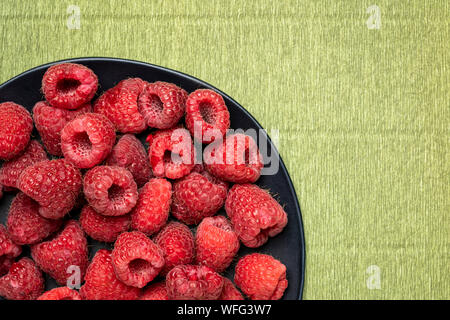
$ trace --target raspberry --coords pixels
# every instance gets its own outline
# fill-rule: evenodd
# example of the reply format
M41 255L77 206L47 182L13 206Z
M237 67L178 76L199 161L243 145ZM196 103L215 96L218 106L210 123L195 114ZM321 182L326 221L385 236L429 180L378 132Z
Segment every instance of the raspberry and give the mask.
M193 235L191 231L186 225L176 222L170 222L160 231L154 239L155 243L162 249L165 261L165 265L161 273L166 274L173 268L179 265L190 264L194 261L195 253L195 244Z
M199 264L205 265L213 269L218 272L222 272L229 266L239 250L240 245L239 240L230 223L225 217L221 216L204 218L198 227L195 240L196 248L196 262Z
M172 207L172 214L178 219L187 224L198 224L203 218L214 215L224 204L226 198L228 186L227 184L212 176L207 172L197 173L192 171L192 173L175 182L173 188L174 189Z
M140 113L144 116L146 122L149 127L161 129L168 129L176 125L185 112L185 105L187 97L186 91L171 83L163 82L158 81L158 82L147 84L139 97L138 104Z
M140 190L139 197L136 205L131 214L132 223L131 228L142 232L148 235L150 235L160 230L161 228L167 221L169 214L172 192L172 188L171 183L164 179L160 178L153 178Z
M209 89L198 89L190 94L186 102L186 126L194 137L195 139L204 143L209 143L223 137L230 126L230 114L221 95ZM199 129L194 129L197 125Z
M231 280L227 279L229 278L224 278L224 284L223 289L221 295L218 299L219 300L244 300L243 296L242 295L239 290L235 287Z
M35 125L39 133L46 150L52 155L57 156L63 156L61 148L61 132L65 125L80 115L86 113L90 113L92 108L89 103L82 105L78 110L67 110L53 107L44 101L40 101L33 107L33 117Z
M90 205L100 214L108 216L120 216L130 212L137 202L138 196L137 186L132 175L127 169L116 166L98 166L89 170L85 175L83 183L85 196Z
M112 254L112 261L117 277L124 283L131 286L142 288L156 277L164 265L163 251L157 245L144 234L138 231L122 233L116 240Z
M80 293L83 299L90 300L137 300L141 289L129 286L128 286L118 279L115 273L112 263L111 251L103 249L100 249L95 255L87 270L84 285L80 288Z
M278 300L282 297L284 292L288 285L288 281L286 279L286 266L271 256L264 254L254 253L245 256L239 260L236 266L234 279L237 286L252 300Z
M22 251L21 247L14 243L10 237L7 231L6 227L0 224L0 276L8 272L10 267L14 261L14 258L20 255Z
M67 123L61 132L61 147L64 157L80 168L91 168L105 160L113 148L116 136L113 124L105 117L99 114L91 113L86 113L79 116L73 120Z
M243 244L250 248L258 247L266 243L269 237L273 237L281 232L287 223L287 214L278 202L266 191L255 185L249 184L239 185L235 184L230 190L225 204L225 208L235 230Z
M205 169L203 164L201 163L199 164L195 164L191 172L195 172L203 174L208 171L205 170ZM210 176L212 177L211 174Z
M131 222L130 216L126 215L114 217L110 217L102 215L98 213L90 206L86 205L82 209L80 217L80 223L84 231L92 238L98 241L105 242L114 242L121 233L129 230Z
M167 289L164 281L160 282L149 285L143 292L139 299L140 300L169 300L167 292Z
M71 289L67 287L59 287L48 291L43 294L39 297L38 296L37 300L82 300L81 295L75 290Z
M166 278L166 285L169 298L175 300L216 300L221 294L224 281L220 275L210 268L206 266L185 265L181 265L173 268L168 274Z
M144 88L146 82L138 78L130 78L122 81L114 87L106 91L94 104L94 111L107 117L115 126L117 130L123 133L139 133L145 130L147 127L144 117L139 113L138 104L138 99Z
M204 151L204 161L206 169L215 176L223 180L238 183L254 183L260 176L261 170L263 166L262 158L255 141L249 136L240 133L227 136L223 141L219 140L214 143L207 146Z
M46 238L60 228L62 221L43 218L39 213L39 204L23 193L19 193L14 199L10 208L7 220L7 229L11 239L16 243L20 245L30 244L34 244L39 242Z
M16 157L22 153L29 143L31 132L33 128L33 122L30 113L22 106L12 102L0 103L0 160L10 160Z
M165 177L171 179L178 179L190 173L194 166L194 158L195 160L194 149L192 139L188 131L182 128L175 128L177 129L163 130L158 132L152 136L147 137L147 141L151 141L149 149L149 156L153 174L158 177Z
M19 178L17 186L23 192L34 200L40 204L39 213L44 217L50 219L57 219L61 218L73 208L79 195L82 185L81 174L79 170L69 162L63 159L45 160L28 167L23 171Z
M152 175L148 156L144 147L140 141L132 134L124 134L119 140L113 149L106 161L106 165L113 165L123 167L127 169L131 172L138 187L142 187L147 182L148 182Z
M3 196L3 187L0 183L0 201Z
M9 270L9 273L0 278L0 296L2 296L9 300L35 300L44 291L44 279L41 272L32 260L28 258L23 258L15 263L13 263Z
M14 261L14 258L9 258L5 256L0 256L0 277L7 273L8 273L9 270Z
M36 244L31 247L31 253L33 258L41 269L52 277L61 285L65 285L68 279L73 271L71 267L74 266L78 267L80 272L80 280L83 281L88 263L88 254L87 241L79 224L73 220L69 220L62 231L47 241Z
M17 181L19 177L23 170L32 165L41 161L48 159L45 151L41 145L36 140L32 140L26 148L23 154L18 157L11 160L5 162L0 170L0 183L5 186L13 188L17 188Z
M76 109L89 102L94 96L98 87L98 79L94 72L90 69L80 64L68 63L64 63L60 64L54 65L47 69L42 80L42 91L44 94L46 99L52 106L64 109Z

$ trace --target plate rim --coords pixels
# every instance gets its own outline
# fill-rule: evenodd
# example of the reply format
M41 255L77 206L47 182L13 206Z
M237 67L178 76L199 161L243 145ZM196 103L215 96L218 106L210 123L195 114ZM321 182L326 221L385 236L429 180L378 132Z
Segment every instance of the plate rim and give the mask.
M88 61L116 62L136 64L141 66L154 68L162 71L171 73L177 76L188 78L195 81L203 86L208 87L214 90L231 101L236 105L252 120L261 128L264 130L264 134L266 137L272 148L276 149L280 162L280 168L287 177L288 183L288 187L294 192L294 205L298 219L298 225L300 232L300 237L302 241L301 252L301 260L303 267L302 269L300 265L300 282L299 291L297 294L297 300L302 300L303 296L306 268L306 246L303 220L296 190L288 171L278 150L264 128L253 115L248 112L243 106L230 96L214 86L196 77L183 72L166 67L142 61L130 59L112 57L91 56L87 57L68 58L42 64L22 72L6 81L0 84L0 89L28 74L60 63L82 63Z

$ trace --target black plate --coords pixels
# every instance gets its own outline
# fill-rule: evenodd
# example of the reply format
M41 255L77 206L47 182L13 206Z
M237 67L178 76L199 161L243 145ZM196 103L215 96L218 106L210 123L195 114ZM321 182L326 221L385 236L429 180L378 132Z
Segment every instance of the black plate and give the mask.
M140 62L120 59L106 58L82 58L61 61L36 67L13 78L0 86L0 102L11 101L18 103L31 111L35 103L43 99L40 89L43 74L50 65L63 62L73 62L85 65L93 70L99 78L99 93L112 87L124 78L133 77L139 77L149 82L160 81L172 82L190 92L200 88L209 88L218 92L223 96L231 114L231 128L235 129L240 128L246 130L251 128L256 130L263 129L260 125L246 110L230 97L207 83L188 75L162 67ZM275 194L287 212L289 221L282 233L271 239L263 246L256 249L257 252L266 253L273 255L287 266L287 276L289 285L282 299L289 300L302 299L305 269L305 249L304 234L300 209L295 191L291 180L281 158L279 169L274 175L263 176L257 181L258 185L271 190ZM5 193L3 198L0 202L0 223L5 223L9 207L15 194ZM266 143L268 147L268 154L279 155L269 138L265 133L260 139L259 143ZM97 249L108 246L89 239L89 243L92 248L91 257ZM47 276L46 289L56 287L55 281ZM242 246L239 252L239 256L256 251ZM234 270L234 263L229 269L225 276L232 277ZM29 254L29 250L24 249L24 255ZM33 134L37 136L37 131Z

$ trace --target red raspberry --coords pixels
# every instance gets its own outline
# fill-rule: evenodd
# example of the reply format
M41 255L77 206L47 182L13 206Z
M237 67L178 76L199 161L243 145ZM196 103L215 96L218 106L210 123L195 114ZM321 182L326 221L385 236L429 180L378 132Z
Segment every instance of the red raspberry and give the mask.
M230 190L225 204L225 208L235 230L243 244L250 248L258 247L266 243L269 237L273 237L281 232L286 225L288 220L286 213L279 203L266 191L255 185L249 184L239 185L235 184Z
M86 113L79 116L73 120L67 123L61 132L61 147L64 157L80 168L91 168L105 160L113 148L116 136L113 124L105 117L99 114L91 113Z
M9 161L5 162L0 170L0 183L5 186L13 188L17 188L17 181L19 177L23 170L32 165L39 162L44 160L48 160L47 155L44 149L38 141L32 140L27 147L22 155Z
M43 101L36 103L33 109L33 117L35 125L39 133L45 147L50 154L56 156L63 156L61 148L61 132L65 125L80 115L85 113L89 113L93 110L89 103L82 105L78 110L69 110L52 107L46 101Z
M169 300L167 292L167 289L164 281L160 282L149 285L143 292L139 299L140 300Z
M179 265L181 266L174 267L168 274L166 278L166 285L169 298L173 300L216 300L221 294L224 282L223 277L210 268L205 266L185 265Z
M221 216L204 218L198 227L195 240L196 248L196 262L199 264L205 265L213 269L218 272L222 272L229 266L239 250L240 245L239 240L230 223L225 217Z
M231 280L227 279L229 278L224 278L224 284L223 289L221 295L218 299L219 300L244 300L243 296L242 295L239 290L235 287Z
M203 164L202 163L200 164L195 164L191 172L195 172L203 174L207 172L205 169ZM210 174L209 177L212 177Z
M5 256L0 256L0 277L7 273L8 273L9 270L11 266L14 262L14 258L9 258Z
M12 240L19 245L32 244L38 243L59 229L63 221L43 218L39 213L39 204L23 193L19 193L14 199L10 208L7 220L7 230Z
M67 287L59 287L48 291L41 295L41 296L36 299L39 300L82 300L81 296L78 292L78 291L71 289Z
M40 270L30 258L23 258L15 263L13 263L9 270L9 273L0 278L0 296L2 296L9 300L34 300L41 295L44 289L44 279Z
M23 171L19 178L17 186L23 192L34 200L40 204L39 213L44 217L50 219L57 219L61 218L73 208L79 195L82 185L81 174L79 170L69 162L63 159L45 160L28 167Z
M178 179L190 173L194 166L194 158L195 160L194 148L191 136L187 130L182 128L176 128L174 129L158 131L154 136L150 135L147 139L150 145L149 150L149 156L153 174L158 177L165 177L171 179Z
M144 117L139 113L138 102L139 97L143 90L146 82L138 78L130 78L122 81L114 87L106 91L94 104L94 111L107 117L115 126L117 130L123 133L139 133L145 130L147 127Z
M160 230L164 226L168 219L171 201L172 191L172 186L167 180L160 178L153 178L140 190L139 197L136 205L131 214L132 223L131 228L142 232L148 235L150 235Z
M204 161L206 169L215 176L223 180L238 183L254 183L260 176L261 170L263 166L262 158L255 141L249 136L242 134L233 134L228 136L222 141L219 140L214 143L207 146L204 151Z
M14 261L14 258L20 255L22 251L20 246L19 246L13 242L8 233L6 227L0 224L0 276L8 272L9 269Z
M52 277L61 285L66 285L67 281L71 276L71 266L79 267L80 275L80 281L83 281L88 263L88 254L87 241L79 224L73 220L69 220L62 231L47 241L36 244L31 247L31 253L33 258L41 269Z
M230 126L230 114L221 95L212 90L206 89L198 89L190 94L186 102L186 126L194 137L195 139L204 143L209 143L223 137Z
M185 112L185 105L187 97L186 91L171 83L163 82L158 81L158 82L147 84L139 97L138 103L140 112L144 117L147 124L150 127L161 129L168 129L176 125Z
M33 121L29 112L22 106L12 102L0 103L0 160L10 160L21 154L27 146L30 140L31 132L33 128Z
M42 80L42 90L47 101L54 107L65 109L76 109L89 102L94 96L98 87L98 78L92 70L80 64L68 63L62 63L50 67L45 73Z
M92 238L99 241L104 242L114 242L121 233L129 230L131 223L131 219L129 215L126 215L114 217L110 217L102 215L98 213L90 206L86 205L82 209L80 217L80 223L84 231Z
M124 283L131 286L142 288L156 277L164 265L163 251L157 245L144 234L138 231L122 233L116 240L112 254L112 261L117 277Z
M239 260L236 266L234 279L237 286L252 300L278 300L282 297L284 292L288 285L288 281L286 279L286 266L271 256L264 254L254 253L245 256Z
M172 207L172 214L178 219L187 224L198 224L203 218L214 215L224 204L227 194L228 184L212 176L207 172L197 173L192 171L192 173L175 182L173 187L174 189Z
M138 196L137 186L132 175L127 169L116 166L98 166L89 170L85 175L83 184L85 197L91 206L99 213L106 216L120 216L130 212L137 202Z
M80 288L80 293L83 299L90 300L137 300L141 289L129 286L128 286L118 279L115 273L112 263L111 251L103 249L100 249L95 255L87 270L84 285Z
M132 173L138 187L141 187L148 182L152 175L148 156L144 147L140 141L132 134L124 134L119 140L113 149L106 161L106 165L118 166L126 168Z
M194 237L190 229L186 225L176 222L170 222L160 231L154 239L155 243L162 249L165 261L165 265L161 273L166 275L173 267L180 265L190 264L194 261L195 253L195 248Z

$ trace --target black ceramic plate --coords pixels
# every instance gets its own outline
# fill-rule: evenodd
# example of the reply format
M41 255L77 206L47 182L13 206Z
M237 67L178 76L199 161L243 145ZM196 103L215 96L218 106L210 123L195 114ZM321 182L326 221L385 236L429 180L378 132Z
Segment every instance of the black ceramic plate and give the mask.
M305 249L304 234L300 210L295 191L288 173L281 159L279 169L274 175L264 175L257 181L258 185L271 190L275 194L287 213L289 221L282 233L271 239L263 246L255 250L242 246L239 252L239 257L255 251L273 255L287 266L287 277L289 285L282 299L291 300L301 299L303 288L305 268ZM260 125L246 110L230 97L207 83L188 75L161 67L145 63L121 59L103 58L82 58L55 62L73 62L85 65L93 70L99 78L99 93L111 88L121 80L130 77L139 77L149 82L160 81L172 82L190 92L200 88L209 88L218 92L223 96L231 114L231 129L263 129ZM19 75L0 86L0 102L11 101L18 103L31 111L35 103L43 99L40 89L42 76L46 70L51 64L46 64L27 71ZM6 220L9 206L15 194L6 193L0 201L0 222L4 224ZM259 139L259 144L266 144L268 149L267 155L279 155L269 138L265 133ZM95 251L107 245L89 239L91 258ZM55 281L47 276L46 289L57 287ZM235 263L228 270L226 276L233 277ZM29 254L29 250L25 249L23 255ZM35 130L33 135L38 136Z

